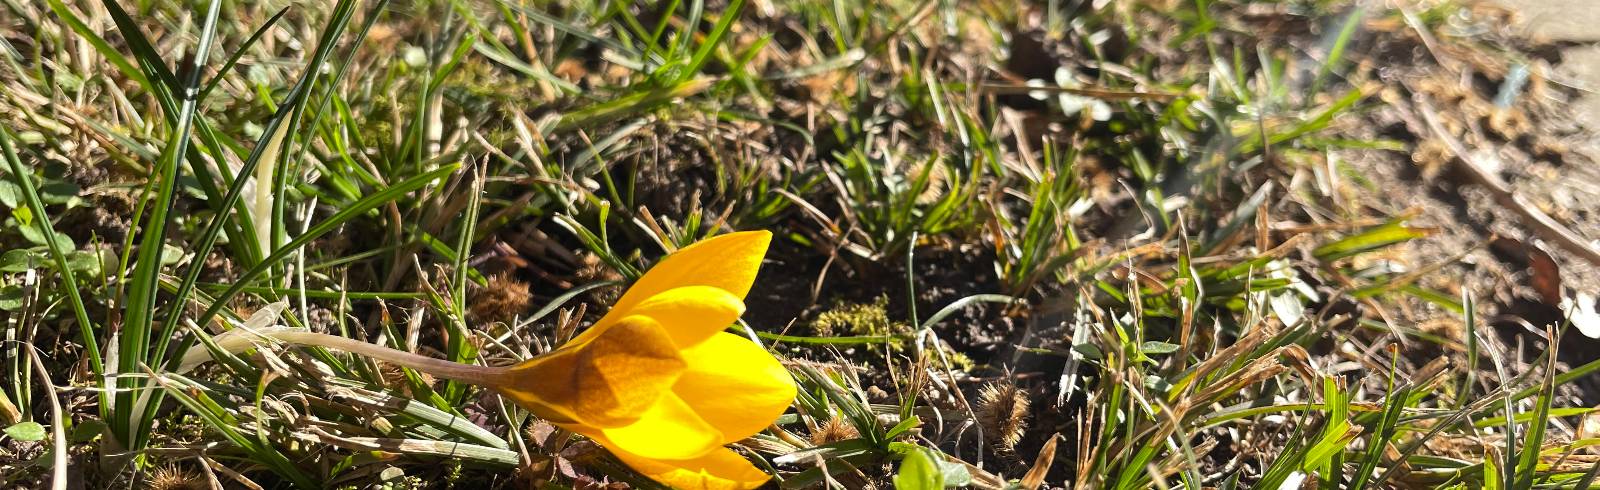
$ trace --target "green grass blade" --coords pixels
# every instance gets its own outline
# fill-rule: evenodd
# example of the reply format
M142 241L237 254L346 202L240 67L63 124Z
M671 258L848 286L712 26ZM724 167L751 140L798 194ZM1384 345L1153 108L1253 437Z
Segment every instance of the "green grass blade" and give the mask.
M1511 488L1515 490L1531 490L1534 486L1541 455L1551 412L1554 395L1554 373L1557 367L1557 361L1554 353L1559 342L1559 334L1551 331L1551 345L1547 351L1544 375L1534 410L1529 414L1531 418L1526 428L1523 442L1514 474L1515 478ZM1509 439L1512 433L1507 433Z
M998 294L978 294L959 299L942 308L920 324L918 329L927 329L940 322L957 312L973 304L982 302L995 303L1010 303L1018 300L1014 297Z
M74 13L60 0L48 0L48 4L51 10L75 32L124 75L146 89L154 92L155 90L145 73L114 48L102 37L96 33Z
M1313 83L1310 93L1321 93L1325 83L1330 75L1336 70L1342 61L1344 52L1353 36L1361 24L1365 9L1357 6L1347 15L1325 61L1321 66Z
M266 21L230 55L221 67L216 71L216 75L206 84L198 99L203 101L207 99L210 93L221 84L225 77L233 68L246 52L252 47L289 11L289 7L284 7Z
M96 335L97 325L90 321L72 269L68 264L68 256L59 241L32 178L31 170L24 167L14 149L9 131L0 125L0 150L9 168L13 181L21 188L27 207L31 212L39 230L43 236L59 273L85 348L85 355L94 374L98 376L104 372L99 345ZM100 397L106 396L102 390Z
M687 81L698 73L728 33L734 21L738 19L745 3L744 0L732 0L726 8L722 11L718 20L711 32L707 34L688 64L678 77L679 82Z
M187 153L197 101L199 78L210 52L220 14L221 0L211 0L201 30L201 35L182 90L183 100L176 115L177 126L170 135L157 172L151 177L158 179L155 200L143 230L128 299L122 335L119 342L118 373L136 372L147 354L159 287L160 266L166 231L177 195L177 180L182 157ZM148 419L135 419L134 390L117 394L116 415L111 422L113 433L132 448L142 448L149 435L145 425L152 422ZM160 65L161 61L152 51L143 53L135 51L141 62L150 65ZM143 385L136 378L119 378L119 387L132 389ZM142 39L136 28L122 30L125 36ZM139 45L134 39L129 39L130 45ZM108 9L115 9L107 1Z
M1356 472L1351 479L1352 488L1356 490L1367 488L1387 446L1399 431L1400 415L1406 407L1406 402L1410 394L1410 387L1400 387L1389 394L1386 400L1385 409L1380 419L1367 428L1367 432L1371 434L1367 441L1366 450Z
M333 42L325 39L333 35L324 33L325 42L318 49L299 80L276 113L267 123L256 145L244 162L230 186L228 192L213 209L217 212L200 237L195 250L196 255L203 257L213 248L230 216L227 211L237 207L249 178L269 155L279 155L282 144L275 148L270 142L282 131L292 127L293 116L303 108L309 99L310 92L320 72L321 61L331 51ZM174 296L173 304L181 308L198 279L204 265L202 260L192 264ZM170 318L164 325L164 330L158 338L156 347L147 362L157 365L164 363L167 349L178 322ZM254 228L246 223L237 227L249 236L240 237L253 243L260 238L251 233ZM264 216L251 216L247 213L240 213L240 220L255 220L268 218ZM261 182L257 182L257 192L266 192ZM256 33L264 32L264 28Z
M1326 261L1332 261L1368 252L1399 243L1426 236L1428 232L1424 229L1405 226L1403 220L1397 219L1316 248L1312 253L1316 258Z
M271 265L286 258L297 249L306 245L315 239L338 228L353 219L459 170L460 164L451 164L411 178L350 203L328 218L320 222L286 244L273 251L261 264L241 274L235 283L216 297L213 304L197 318L196 324L206 325L218 314L225 304L268 270ZM170 358L175 359L182 356L182 351L176 351Z
M263 445L239 431L238 424L223 407L209 397L198 385L171 374L161 374L149 373L164 392L200 418L204 425L223 436L227 440L249 454L252 460L271 469L278 475L288 479L301 488L321 488L313 479L298 468L283 454L270 446ZM188 387L180 386L172 380L177 380Z
M176 75L164 64L160 53L143 33L138 24L117 2L110 0L102 0L102 4L112 18L128 47L131 51L148 81L144 86L161 100L168 112L164 115L172 122L178 118L175 95L181 93L182 88Z
M481 165L468 171L471 181L468 185L467 207L455 249L457 253L453 265L453 297L451 303L454 316L447 321L450 333L445 353L452 362L470 363L476 356L476 349L468 342L470 333L466 324L469 272L472 267L468 262L472 245L476 240L476 229L480 213L484 180L488 177ZM467 394L467 385L454 380L447 382L444 395L447 400L458 402Z

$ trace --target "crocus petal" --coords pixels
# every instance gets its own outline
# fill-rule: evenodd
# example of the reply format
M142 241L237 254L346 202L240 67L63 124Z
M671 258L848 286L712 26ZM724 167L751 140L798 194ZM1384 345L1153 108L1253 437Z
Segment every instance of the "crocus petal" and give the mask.
M669 290L647 298L631 309L630 315L646 316L656 320L678 348L687 348L703 341L734 323L746 309L742 300L725 290L709 286L687 286Z
M634 423L626 426L602 430L599 439L603 445L649 459L694 459L722 446L722 434L699 417L685 401L678 397L669 394L658 399L656 404Z
M754 281L771 239L771 233L767 231L752 231L726 234L702 240L665 257L636 281L612 307L607 317L596 323L597 327L608 324L613 314L617 320L631 314L630 309L647 299L672 289L688 286L708 286L721 289L742 300L746 296Z
M511 368L495 388L524 407L548 419L560 421L568 420L600 428L625 426L636 422L668 392L686 366L672 340L655 320L642 316L628 316L587 342L532 359Z
M678 490L748 490L758 488L772 477L756 467L737 453L725 447L718 447L708 453L694 459L682 460L653 460L613 449L612 453L635 470L659 482Z
M796 397L797 389L793 378L774 356L753 342L732 333L722 332L681 353L688 365L672 389L676 395L689 403L695 413L723 434L726 442L733 442L753 435L767 427L786 411Z

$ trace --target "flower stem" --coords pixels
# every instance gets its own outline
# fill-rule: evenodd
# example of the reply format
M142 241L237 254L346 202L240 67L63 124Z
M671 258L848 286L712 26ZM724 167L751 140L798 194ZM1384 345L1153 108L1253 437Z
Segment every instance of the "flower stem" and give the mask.
M344 337L298 330L281 329L262 333L264 336L290 343L317 346L349 352L402 366L442 378L466 382L483 386L492 387L496 385L495 381L505 373L506 368L463 364L424 356Z

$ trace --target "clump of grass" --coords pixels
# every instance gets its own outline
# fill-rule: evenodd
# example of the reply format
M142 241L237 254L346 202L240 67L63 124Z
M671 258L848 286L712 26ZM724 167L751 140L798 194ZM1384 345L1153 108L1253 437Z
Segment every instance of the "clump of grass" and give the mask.
M1005 489L1020 482L1079 488L1275 488L1296 480L1333 489L1389 486L1586 487L1597 475L1565 419L1590 414L1556 395L1600 363L1562 369L1551 355L1507 352L1486 328L1471 297L1417 279L1446 275L1445 263L1405 269L1409 246L1432 231L1380 213L1348 153L1407 147L1360 131L1390 104L1477 89L1457 79L1514 85L1494 57L1469 56L1472 72L1442 72L1443 87L1382 86L1396 67L1363 51L1453 54L1487 41L1460 35L1472 12L1447 1L1392 11L1345 2L892 2L337 2L270 9L272 3L55 1L0 4L0 171L1 416L7 428L0 486L41 484L55 468L35 426L70 427L75 454L96 452L90 485L137 486L129 475L179 475L193 457L243 486L364 485L385 474L409 485L497 485L517 466L542 486L645 481L578 440L470 388L322 349L262 350L193 374L172 373L172 361L228 329L300 324L461 362L504 365L559 347L662 254L726 230L771 228L780 241L749 306L804 311L807 287L858 289L808 321L814 337L781 334L784 318L737 328L786 353L804 389L790 414L746 443L747 455L790 487L908 483ZM1002 284L876 276L932 248L973 257ZM1012 339L955 314L974 300L1008 303L996 316L1021 327ZM882 284L909 282L905 319L890 315ZM940 277L976 277L972 264L953 260ZM1528 121L1487 120L1507 140ZM28 368L31 348L45 352L50 375ZM52 386L74 398L57 417ZM949 307L919 316L932 296ZM994 335L949 343L958 331ZM1536 340L1555 352L1558 331Z

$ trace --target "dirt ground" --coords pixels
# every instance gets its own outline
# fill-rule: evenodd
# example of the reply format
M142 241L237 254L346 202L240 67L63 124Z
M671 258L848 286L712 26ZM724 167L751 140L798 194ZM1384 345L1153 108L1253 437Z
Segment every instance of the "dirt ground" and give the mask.
M1550 78L1553 82L1567 86L1577 94L1567 106L1574 121L1587 129L1600 128L1600 4L1587 0L1496 0L1502 5L1518 12L1512 27L1533 41L1551 44L1558 51L1560 59L1551 72ZM1600 154L1600 140L1588 137L1572 149L1590 160L1563 169L1572 172L1556 184L1558 189L1571 189L1573 193L1550 192L1561 197L1557 204L1583 209L1585 203L1593 203L1598 198L1595 161ZM1587 227L1595 227L1594 220L1588 220ZM1594 242L1595 234L1586 234Z
M1546 324L1559 324L1566 315L1561 302L1600 293L1600 257L1581 251L1600 247L1600 130L1600 5L1590 0L1497 0L1480 6L1506 13L1501 39L1512 55L1473 59L1431 49L1411 49L1418 62L1467 68L1443 76L1408 73L1392 77L1406 92L1385 94L1395 110L1374 117L1379 135L1412 136L1419 142L1408 159L1389 151L1344 155L1369 185L1347 199L1348 211L1366 207L1396 215L1413 214L1412 224L1436 229L1431 237L1411 243L1393 259L1402 267L1425 272L1419 283L1457 294L1467 291L1485 308L1486 321L1506 344L1526 358L1543 349L1541 335ZM1482 183L1483 174L1503 180L1525 209L1541 213L1568 230L1578 244L1563 243L1559 236ZM1573 332L1562 339L1561 360L1572 366L1599 358L1596 341ZM1414 323L1421 329L1444 328L1436 308L1418 302L1415 310L1387 312L1390 319ZM1591 406L1600 402L1600 383L1579 383L1571 401ZM1524 69L1531 81L1522 86L1508 80ZM1430 116L1452 135L1441 138ZM1468 169L1465 159L1474 160L1481 172Z

